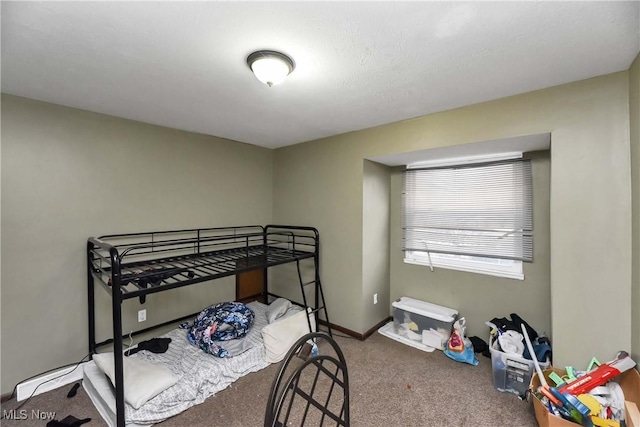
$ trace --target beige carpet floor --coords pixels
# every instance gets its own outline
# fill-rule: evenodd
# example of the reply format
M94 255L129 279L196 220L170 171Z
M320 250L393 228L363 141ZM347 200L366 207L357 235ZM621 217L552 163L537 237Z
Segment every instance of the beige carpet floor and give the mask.
M336 338L346 357L349 372L352 427L421 426L532 427L537 425L530 403L521 400L514 394L498 392L493 388L491 360L478 354L479 366L473 366L451 360L440 351L429 353L412 348L376 333L364 341L340 337ZM272 365L263 370L247 375L203 403L157 425L161 427L189 426L262 427L270 387L279 365ZM81 386L74 398L66 398L70 385L33 397L22 407L30 416L33 410L56 412L57 420L72 415L78 418L92 418L91 422L82 426L106 426ZM45 426L47 421L31 420L1 420L2 427ZM19 403L10 401L2 405L3 411L15 408Z

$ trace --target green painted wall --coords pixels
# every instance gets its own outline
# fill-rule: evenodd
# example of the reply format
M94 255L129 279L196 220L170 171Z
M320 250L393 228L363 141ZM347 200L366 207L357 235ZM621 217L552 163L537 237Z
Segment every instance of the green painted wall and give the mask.
M632 345L632 354L635 361L640 361L640 55L638 55L632 65L629 72L629 103L630 125L631 155L632 187L633 213L633 241L632 260L633 270L632 274L633 278L632 315L632 332L633 336Z
M471 319L469 333L482 335L487 313L511 313L507 307L534 297L540 312L522 311L554 336L555 364L578 364L594 356L607 361L619 349L630 348L638 358L639 350L638 210L638 146L638 58L629 72L623 72L271 151L231 141L134 122L10 96L2 95L2 300L2 393L9 392L17 380L82 357L86 351L86 306L84 246L87 236L118 232L254 223L288 223L318 227L321 237L321 274L332 322L362 333L390 314L390 300L408 291L423 292L418 297L458 308ZM525 267L526 281L488 281L487 277L459 272L431 272L403 263L398 243L397 172L389 172L389 247L389 257L376 255L371 245L384 245L383 213L371 216L370 208L384 203L386 168L364 161L377 156L545 132L553 134L550 161L536 162L536 181L549 169L549 273ZM205 286L159 294L147 302L149 324L169 316L195 312L203 302L233 298L232 279L212 287ZM99 293L100 334L106 335L110 326L107 296ZM125 306L125 328L136 327L137 300ZM372 306L371 291L384 291L384 282L389 281L389 296L379 295L379 306ZM469 301L482 301L474 310ZM536 209L546 209L537 200Z
M554 339L555 362L561 364L579 363L596 356L605 360L619 349L631 347L631 188L628 115L629 73L622 72L587 80L315 141L277 149L274 156L274 222L309 223L319 228L323 240L322 275L332 322L362 333L373 325L365 313L370 308L363 303L363 207L362 188L364 176L363 159L395 153L524 135L552 132L550 171L550 312L541 317L551 318L551 333ZM469 276L469 286L451 285L448 292L460 294L470 291L466 299L480 298L493 290L482 286L483 279ZM400 263L399 249L391 238L391 288L397 292L405 285L394 281L394 271L418 268ZM499 313L509 311L497 295L485 312ZM528 297L523 283L509 283L524 291L506 300ZM476 321L470 328L470 332L482 331ZM607 316L592 316L596 308Z
M2 94L2 305L1 309L2 371L2 393L9 393L16 382L43 371L78 360L87 353L86 239L90 236L127 232L270 223L272 208L272 151L222 139L169 129ZM195 312L207 304L235 298L235 281L232 277L218 280L213 287L206 284L151 295L142 307L137 300L129 300L123 305L124 330L139 329L135 314L139 308L147 308L148 320L142 326ZM106 338L111 326L110 303L106 293L97 289L99 339Z
M489 328L484 323L496 317L508 317L512 313L517 313L538 331L544 331L548 336L551 332L550 281L550 236L549 211L550 164L548 152L540 152L532 156L534 240L534 263L522 263L525 277L523 281L437 268L432 272L426 267L403 263L403 253L400 249L401 245L402 203L402 171L397 168L392 180L391 255L391 295L392 301L405 295L456 309L467 320L467 335L472 336L476 335L488 341Z
M388 315L390 288L390 272L389 268L390 256L389 240L390 236L390 178L391 168L368 160L364 160L363 167L363 211L362 209L363 223L362 293L362 300L363 312L362 327L365 333L367 328L376 325L381 319ZM377 295L377 304L374 304L374 295Z

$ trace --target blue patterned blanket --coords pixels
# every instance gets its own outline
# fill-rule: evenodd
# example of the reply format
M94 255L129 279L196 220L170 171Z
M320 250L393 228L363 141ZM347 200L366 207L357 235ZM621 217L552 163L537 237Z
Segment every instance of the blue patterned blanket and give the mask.
M223 302L208 307L200 312L196 317L193 323L184 323L179 326L183 329L187 329L187 338L190 343L197 346L205 352L218 357L231 357L229 351L222 346L220 341L227 341L244 337L253 323L254 319L254 312L244 304L237 302Z

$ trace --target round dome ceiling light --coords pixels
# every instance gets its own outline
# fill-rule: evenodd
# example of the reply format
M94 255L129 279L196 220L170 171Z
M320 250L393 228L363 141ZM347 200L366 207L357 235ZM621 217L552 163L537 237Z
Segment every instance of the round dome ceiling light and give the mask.
M253 72L258 80L266 84L270 87L283 82L286 77L295 69L295 64L290 57L280 52L268 50L262 50L251 53L247 58L247 63L249 67Z

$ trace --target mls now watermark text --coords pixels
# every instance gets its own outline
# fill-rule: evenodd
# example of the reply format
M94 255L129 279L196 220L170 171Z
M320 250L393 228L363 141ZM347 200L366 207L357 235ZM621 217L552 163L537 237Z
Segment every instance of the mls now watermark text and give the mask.
M18 410L13 409L11 410L2 410L3 418L9 420L35 420L33 419L42 420L54 420L56 413L51 411L31 410L24 410L26 409Z

